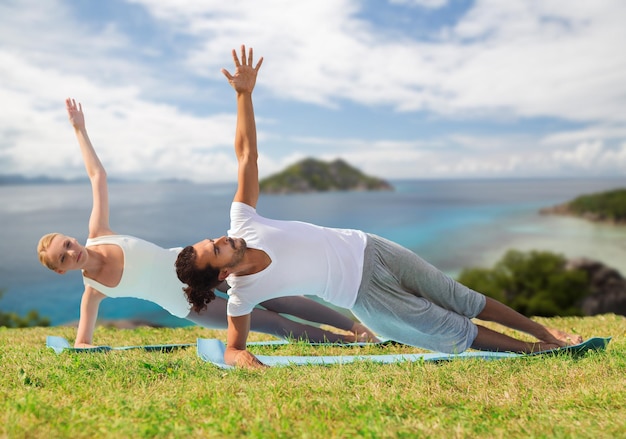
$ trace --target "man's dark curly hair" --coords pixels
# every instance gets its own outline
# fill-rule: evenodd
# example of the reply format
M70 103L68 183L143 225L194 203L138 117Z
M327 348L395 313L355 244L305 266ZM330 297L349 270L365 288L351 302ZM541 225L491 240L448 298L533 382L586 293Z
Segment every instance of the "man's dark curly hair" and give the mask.
M221 282L218 278L220 270L208 265L202 269L196 267L196 260L197 254L195 250L192 246L186 246L179 254L175 263L177 275L180 281L188 285L187 287L183 287L187 300L192 306L193 311L200 312L205 309L210 302L215 299L214 288L218 286Z

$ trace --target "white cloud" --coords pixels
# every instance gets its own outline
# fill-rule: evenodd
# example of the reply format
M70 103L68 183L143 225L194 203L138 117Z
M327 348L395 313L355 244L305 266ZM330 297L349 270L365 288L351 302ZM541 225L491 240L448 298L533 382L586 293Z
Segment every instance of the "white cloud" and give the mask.
M101 158L112 172L131 176L139 171L148 174L178 174L177 169L168 170L166 166L159 167L157 158L175 148L179 157L193 147L202 152L189 152L189 156L201 163L201 157L215 147L223 147L232 143L234 119L231 115L217 114L210 118L193 116L173 107L140 100L138 87L106 87L83 76L53 68L42 68L17 55L0 51L0 80L0 100L4 103L3 116L0 120L0 132L5 140L0 143L4 160L11 167L9 172L30 175L51 174L69 177L82 176L84 171L76 143L65 113L63 99L71 95L83 100L88 129Z
M580 144L576 149L564 151L562 150L555 151L553 155L556 161L564 163L568 165L573 165L584 168L589 168L593 166L603 152L603 146L602 142L596 141L594 142Z
M391 34L372 26L357 15L360 3L348 0L307 2L276 1L259 10L255 1L245 1L234 4L214 1L181 3L173 0L135 0L148 8L157 18L207 43L189 53L188 64L198 71L217 70L225 47L238 47L241 42L247 42L268 58L264 83L274 93L289 99L327 105L337 105L342 98L369 105L388 105L406 111L427 109L445 114L459 112L496 113L504 111L523 117L552 116L586 121L614 117L624 123L623 101L626 85L622 79L626 69L626 58L619 42L626 41L626 29L620 18L626 16L626 5L622 2L539 1L509 2L481 0L440 40L422 42L408 39L390 39Z
M613 148L608 147L601 141L580 143L575 149L561 150L555 151L553 155L554 161L563 165L576 169L602 170L602 172L611 171L618 172L626 170L626 142L619 147Z
M64 109L64 98L73 97L83 102L88 129L93 142L110 175L151 179L181 177L203 180L211 179L224 180L234 173L224 175L224 168L237 169L234 157L218 150L231 148L234 131L234 115L216 111L212 116L197 116L175 106L146 100L142 95L151 82L146 73L146 67L111 52L126 44L125 38L109 25L98 31L76 21L64 1L26 4L26 2L0 5L0 33L7 44L0 48L0 99L3 103L0 132L0 173L20 173L30 176L45 174L66 177L84 176L84 168L75 139ZM33 28L25 29L27 23Z
M310 149L315 145L336 145L341 157L370 174L386 178L406 179L415 178L471 178L524 176L528 177L553 176L602 176L623 174L626 169L626 142L616 147L610 147L600 141L582 142L572 149L559 144L547 145L530 136L505 136L487 135L481 136L451 135L445 138L429 142L419 140L402 142L396 141L370 141L359 139L344 140L313 138L293 140L303 145L299 151ZM292 154L286 162L273 167L272 173L298 159L304 158L305 154ZM338 154L326 153L319 157L329 161L337 158Z
M618 41L626 40L626 28L619 24L626 13L626 4L620 2L614 3L612 8L603 7L607 2L587 3L588 7L580 7L581 2L501 2L483 1L454 29L453 38L476 40L468 45L472 52L449 77L456 96L455 105L461 108L483 107L490 108L503 108L525 117L548 116L585 121L617 119L624 124L623 100L621 96L626 90L626 85L621 79L626 71L626 57L620 49Z
M71 95L84 102L91 136L110 174L155 178L184 176L204 181L220 181L234 178L235 161L230 151L234 129L234 101L220 102L228 91L218 69L230 66L229 48L245 43L254 46L256 56L266 57L256 94L261 116L275 104L286 109L271 116L287 120L302 109L317 106L332 108L327 119L361 117L361 109L382 107L397 112L397 134L372 138L357 131L326 134L322 141L339 155L375 174L386 177L517 175L582 171L600 173L604 171L623 174L626 131L626 55L620 44L626 40L626 3L618 1L531 0L514 2L479 0L453 25L435 30L423 41L407 30L386 28L365 16L357 0L319 0L311 3L282 0L226 2L221 1L129 0L134 8L144 8L153 28L176 49L172 55L147 35L137 38L135 25L124 22L123 11L118 17L84 20L74 0L0 2L0 97L4 107L0 123L0 173L17 172L83 175L82 163L63 109L63 98ZM280 132L281 124L260 124L260 136L285 146L299 136L301 140L288 155L279 157L262 150L263 169L277 169L289 159L308 156L314 151L320 119L289 138ZM447 120L492 124L498 134L480 136L456 131L417 141L407 117L432 117L441 125ZM502 128L501 122L545 118L555 121L555 129L522 134ZM407 7L406 14L417 14L424 8L444 10L454 4L441 0L392 0L395 8Z
M412 6L417 6L434 9L442 7L448 3L448 0L389 0L390 4L394 4Z

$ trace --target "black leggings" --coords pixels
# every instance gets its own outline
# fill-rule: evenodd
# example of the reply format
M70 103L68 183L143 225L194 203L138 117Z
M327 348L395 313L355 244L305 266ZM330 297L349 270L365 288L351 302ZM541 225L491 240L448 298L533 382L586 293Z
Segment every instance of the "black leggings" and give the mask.
M350 331L355 321L343 314L306 297L300 296L289 296L269 300L261 303L265 310L257 307L251 312L251 331L265 333L281 338L306 339L312 342L338 342L345 341L343 335L324 330L312 324L297 322L280 314L289 315L316 324L324 324L343 330ZM226 300L218 296L200 314L192 311L186 318L198 325L211 329L227 329Z

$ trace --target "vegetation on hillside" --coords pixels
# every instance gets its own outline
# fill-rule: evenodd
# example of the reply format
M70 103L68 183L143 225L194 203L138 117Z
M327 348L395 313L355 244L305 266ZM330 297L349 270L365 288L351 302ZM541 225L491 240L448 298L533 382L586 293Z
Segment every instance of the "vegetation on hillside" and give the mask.
M348 191L359 190L363 191L380 190L393 190L392 186L387 182L379 178L368 176L340 159L328 163L311 158L307 158L287 168L283 171L261 180L260 185L261 192L268 193L282 193L334 191Z
M41 317L37 311L33 310L29 311L25 316L21 316L16 313L10 312L11 313L4 312L0 310L0 327L17 328L22 328L34 326L49 326L51 321L47 318ZM5 292L0 289L0 300Z
M550 208L541 210L544 213L569 214L578 216L595 221L604 221L618 223L626 223L626 189L616 189L604 192L579 196L567 203Z
M478 268L464 269L458 277L459 282L473 289L502 302L526 316L569 316L582 315L581 302L590 292L587 272L580 270L566 270L567 261L564 256L544 251L521 252L517 250L509 250L492 269Z
M618 222L622 222L626 221L626 189L618 189L596 194L579 196L569 203L570 210L579 215L587 215L591 214L597 216L599 220L608 220Z

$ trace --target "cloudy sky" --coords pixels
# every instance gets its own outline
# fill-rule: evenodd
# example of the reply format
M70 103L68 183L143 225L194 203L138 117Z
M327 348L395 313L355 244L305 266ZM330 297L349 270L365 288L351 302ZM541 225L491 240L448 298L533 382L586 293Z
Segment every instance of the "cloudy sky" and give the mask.
M69 178L84 175L80 154L63 106L68 95L83 103L89 134L110 176L142 179L185 178L203 182L234 181L236 165L232 149L236 113L234 94L219 69L232 67L231 49L244 43L265 59L254 94L259 134L260 172L263 177L305 157L342 158L368 173L387 178L463 178L585 176L626 176L626 1L581 0L319 0L311 1L263 0L221 1L203 0L0 0L0 174L49 175Z

